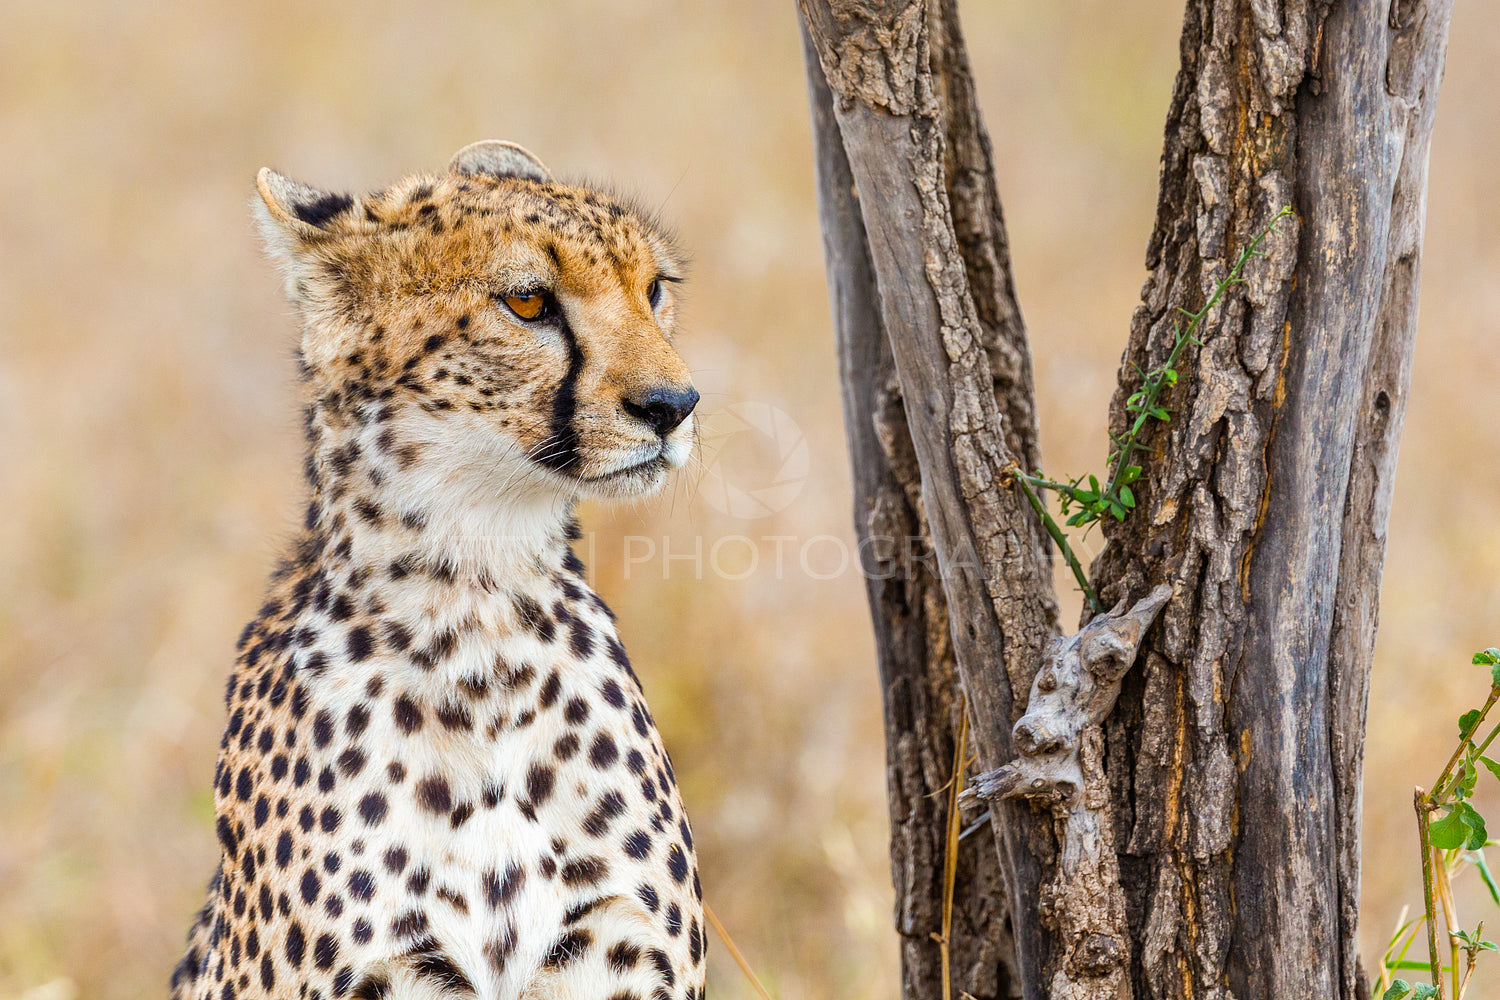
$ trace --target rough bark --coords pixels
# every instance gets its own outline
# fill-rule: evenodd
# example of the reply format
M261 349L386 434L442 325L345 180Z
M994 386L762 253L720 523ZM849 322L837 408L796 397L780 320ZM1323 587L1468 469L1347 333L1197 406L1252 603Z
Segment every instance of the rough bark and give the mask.
M957 40L957 25L943 19L943 7L916 3L888 10L842 3L835 9L811 1L802 6L817 69L829 86L835 130L820 126L820 142L837 143L845 153L884 330L905 411L905 430L867 393L846 396L853 454L874 454L859 442L870 419L893 453L908 445L921 470L919 497L909 498L943 568L941 582L954 658L966 695L979 767L992 770L1014 756L1009 732L1046 640L1056 632L1056 613L1045 541L1023 499L1001 486L1016 447L1035 457L1035 420L1030 414L1030 364L1011 287L998 200L960 42L936 74L930 57L930 37ZM1036 908L1043 861L1051 855L1050 832L1023 805L997 804L993 829L1015 935L1015 959L1021 968L1045 954ZM838 227L839 184L824 176L820 185L824 222ZM1008 440L995 394L998 382L1016 402ZM1031 976L1019 984L1026 997L1041 996L1039 983ZM850 293L838 290L834 307L845 310ZM871 592L877 621L882 620L881 594ZM944 97L960 106L959 114L944 113Z
M1136 366L1151 367L1169 350L1176 305L1197 306L1246 240L1285 203L1296 207L1297 219L1202 328L1203 344L1168 403L1178 415L1154 440L1136 515L1108 531L1109 542L1093 570L1102 597L1111 601L1159 579L1179 586L1109 727L1109 768L1119 809L1117 836L1138 950L1137 994L1152 997L1361 997L1357 955L1359 793L1366 693L1390 491L1410 364L1427 152L1451 6L1449 2L1396 4L1192 3L1183 32L1183 62L1168 122L1158 218L1148 254L1149 277L1125 355L1111 421L1118 434Z
M854 521L875 631L885 721L896 929L900 937L904 997L932 997L941 995L941 954L937 937L943 925L943 880L948 798L943 792L952 778L962 701L931 541L921 514L920 474L906 426L906 416L880 311L877 289L853 181L833 116L832 96L810 52L809 77L822 226L854 484ZM1021 995L999 857L988 834L962 840L955 881L966 888L954 900L948 943L953 987L979 1000L1004 1000Z
M1132 968L1123 992L1142 997L1360 997L1357 955L1359 794L1366 699L1392 479L1410 372L1429 143L1452 0L1397 0L1389 6L1327 0L1189 0L1166 135L1157 221L1146 255L1150 275L1132 325L1111 414L1112 431L1125 430L1124 400L1171 349L1179 307L1197 308L1246 243L1285 204L1297 210L1198 332L1203 344L1180 363L1183 379L1165 398L1175 417L1153 434L1132 517L1106 526L1107 543L1091 574L1105 603L1137 597L1165 581L1174 592L1104 728L1105 757L1118 855ZM1010 282L1004 228L951 0L800 0L810 40L822 207L839 330L861 536L927 529L942 572L871 586L892 746L894 866L913 913L931 920L934 883L913 874L926 856L941 860L940 806L896 808L932 780L953 744L951 655L968 701L981 768L991 771L1015 756L1011 731L1056 618L1038 525L1004 478L1013 461L1038 465L1029 358ZM1025 997L1037 997L1071 947L1064 922L1038 912L1039 887L1058 878L1057 841L1031 811L997 803L992 824L1014 932L1015 966ZM933 996L930 957L908 947L906 996ZM993 890L985 879L959 887L956 908L982 914L968 895Z
M1123 601L1110 611L1096 616L1076 634L1052 643L1033 682L1026 712L1012 729L1020 757L998 770L978 775L964 795L993 801L1009 798L1025 799L1051 811L1059 846L1057 864L1043 892L1040 914L1056 945L1047 988L1050 1000L1114 1000L1127 995L1130 966L1129 934L1114 839L1113 809L1103 765L1102 723L1116 702L1123 676L1135 661L1141 641L1174 589L1162 583L1127 613Z

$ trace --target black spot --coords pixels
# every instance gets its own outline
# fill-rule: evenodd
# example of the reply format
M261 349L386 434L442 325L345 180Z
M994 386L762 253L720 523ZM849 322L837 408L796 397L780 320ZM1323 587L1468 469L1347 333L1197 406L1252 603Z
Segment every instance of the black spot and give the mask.
M544 960L544 965L555 968L564 967L581 956L592 941L592 935L585 929L574 929L561 936L549 950Z
M472 728L472 717L467 707L455 702L450 702L439 707L437 711L438 719L445 729L452 731L467 731Z
M611 822L625 811L625 801L617 791L611 790L602 795L594 810L584 821L584 830L592 836L601 836L606 833Z
M321 882L314 869L307 868L300 881L300 894L304 904L311 905L316 901L320 892Z
M391 930L393 935L399 938L412 937L424 931L428 924L426 916L422 911L414 909L401 914L393 921Z
M389 645L397 652L405 651L411 644L411 635L408 629L400 623L393 621L386 621L384 628L385 638Z
M640 957L640 948L628 942L621 941L611 947L605 955L612 970L620 975L636 967Z
M396 847L387 850L383 856L383 863L388 872L398 875L404 870L408 860L408 855L404 848Z
M337 762L340 772L347 777L351 777L359 773L365 765L366 759L365 755L359 747L350 747L340 754Z
M626 760L627 766L632 773L639 775L644 775L646 768L646 762L644 757L639 750L631 749L626 756Z
M402 694L395 702L393 708L394 721L403 733L410 734L420 729L423 723L423 715L420 706L408 696Z
M332 715L327 709L318 712L314 719L313 728L313 736L315 745L319 748L325 748L332 739L334 731Z
M347 651L349 658L355 662L361 662L370 656L374 648L374 641L371 631L368 627L361 625L351 629L347 638Z
M560 870L561 879L567 886L596 885L608 875L609 867L606 861L599 857L585 857L566 863Z
M573 619L570 638L570 646L575 656L581 659L589 657L593 651L594 643L593 633L588 624L580 619Z
M624 694L620 686L614 679L610 678L605 681L601 688L604 697L607 703L615 708L623 708L626 702Z
M326 193L311 201L296 203L292 206L293 213L303 222L316 227L321 227L338 215L348 210L353 204L353 199L349 195Z
M618 758L618 748L612 736L606 732L600 732L593 741L589 750L589 761L595 768L602 769L606 768L615 762Z
M515 601L516 613L521 622L542 641L550 643L555 637L555 625L538 603L528 595L518 595Z
M565 707L564 715L567 722L571 724L580 724L588 718L589 712L589 706L587 701L580 697L571 698Z
M416 790L417 801L425 808L436 814L446 815L452 811L451 791L445 778L435 775L422 779L418 784Z
M638 830L629 835L623 843L623 848L628 855L637 860L643 859L649 854L652 845L650 836L644 831Z
M561 679L558 671L554 670L547 677L539 693L539 704L542 709L550 708L557 701L561 691Z
M352 897L361 901L367 901L371 899L374 893L375 882L372 875L368 870L361 869L351 872L348 881L349 892Z
M651 912L655 913L658 909L660 905L659 897L655 889L649 885L643 884L636 889L638 896Z
M300 924L292 923L287 933L285 944L285 956L295 969L301 965L305 950L305 940Z
M339 949L337 943L331 934L322 934L315 943L313 954L315 963L319 969L330 969L337 958Z
M370 720L370 713L367 706L360 704L350 708L346 717L346 732L351 736L357 737L363 733L367 727Z
M527 792L530 802L534 805L539 805L547 801L553 791L555 776L551 768L541 764L532 764L527 776Z
M387 814L387 800L379 793L370 793L363 797L360 802L358 808L361 817L367 825L373 826L379 824Z

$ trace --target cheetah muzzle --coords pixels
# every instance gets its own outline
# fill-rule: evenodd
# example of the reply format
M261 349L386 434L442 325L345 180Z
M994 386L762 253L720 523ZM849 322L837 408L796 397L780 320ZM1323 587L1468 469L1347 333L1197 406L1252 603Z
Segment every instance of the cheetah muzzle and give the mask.
M703 1000L706 935L692 837L669 762L606 605L588 588L571 547L577 499L637 497L656 489L690 454L698 394L671 343L680 260L668 237L640 212L589 189L559 184L530 152L492 140L463 148L443 173L414 175L369 196L326 193L262 169L257 216L300 318L309 497L303 530L274 574L264 606L242 634L226 694L229 717L214 778L220 864L171 985L173 1000L396 998Z

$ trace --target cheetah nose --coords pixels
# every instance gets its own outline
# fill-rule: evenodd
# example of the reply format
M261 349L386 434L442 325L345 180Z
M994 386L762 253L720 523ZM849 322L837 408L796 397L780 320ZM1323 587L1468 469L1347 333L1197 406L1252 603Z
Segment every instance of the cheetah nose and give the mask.
M685 389L659 386L627 397L623 400L623 407L627 413L644 421L659 435L664 437L680 425L692 412L700 398L699 394L692 386Z

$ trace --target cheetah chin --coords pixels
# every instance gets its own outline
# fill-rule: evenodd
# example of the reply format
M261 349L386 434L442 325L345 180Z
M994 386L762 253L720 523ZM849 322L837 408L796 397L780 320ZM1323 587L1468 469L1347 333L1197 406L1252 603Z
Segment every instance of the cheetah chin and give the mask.
M577 499L625 499L657 490L692 450L698 394L672 343L683 261L661 226L639 210L591 189L558 183L536 157L512 143L486 141L461 149L447 168L358 196L320 191L264 169L257 179L259 223L300 317L309 499L302 528L274 573L262 608L240 636L213 788L220 860L170 987L173 1000L389 998L704 1000L706 932L693 838L669 760L609 611L572 550Z

